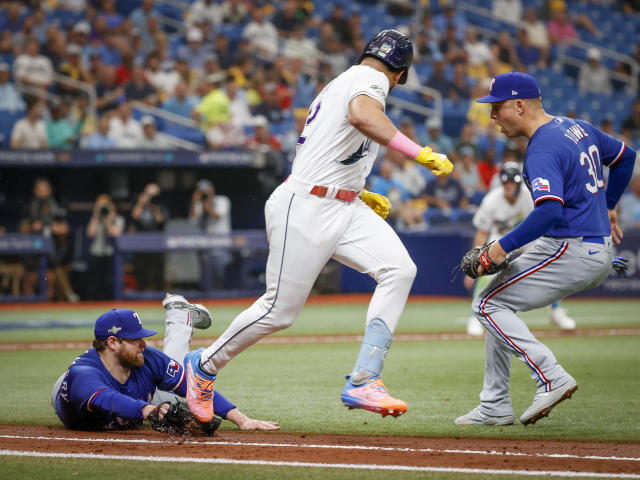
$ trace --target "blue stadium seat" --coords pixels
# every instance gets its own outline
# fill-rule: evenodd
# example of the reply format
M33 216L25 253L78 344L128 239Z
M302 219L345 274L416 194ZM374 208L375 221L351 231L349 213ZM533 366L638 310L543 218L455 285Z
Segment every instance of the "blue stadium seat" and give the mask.
M25 112L12 112L4 110L0 110L0 145L4 148L8 148L11 135L14 125L17 121L25 116Z

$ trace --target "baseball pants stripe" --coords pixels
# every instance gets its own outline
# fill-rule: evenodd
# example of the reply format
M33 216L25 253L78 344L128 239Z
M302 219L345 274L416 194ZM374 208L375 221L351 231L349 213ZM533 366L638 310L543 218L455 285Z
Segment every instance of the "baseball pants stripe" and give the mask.
M545 385L545 391L551 391L551 382L546 378L541 370L521 348L501 330L491 317L485 310L486 304L490 299L501 291L515 284L519 281L540 270L549 265L561 257L566 251L569 244L565 242L561 244L557 251L550 257L516 275L489 292L482 300L480 306L480 312L487 320L492 327L517 353L521 355L525 362L536 374Z

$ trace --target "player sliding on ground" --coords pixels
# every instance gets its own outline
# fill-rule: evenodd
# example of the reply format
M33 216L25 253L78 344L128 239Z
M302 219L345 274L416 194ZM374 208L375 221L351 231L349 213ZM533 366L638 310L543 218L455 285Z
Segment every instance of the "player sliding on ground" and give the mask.
M298 316L320 271L331 258L374 278L378 282L366 315L366 328L360 353L344 387L341 398L345 406L396 416L406 413L407 403L390 396L381 378L383 363L416 273L416 268L403 245L393 230L384 220L390 209L390 202L386 197L362 190L381 144L402 153L442 176L448 175L454 167L446 156L432 152L428 147L421 147L399 132L385 113L386 97L395 84L405 84L412 59L413 47L409 38L396 30L383 30L365 46L359 62L328 84L311 104L305 127L299 139L291 176L273 192L265 207L266 229L270 247L266 270L266 293L236 318L222 335L209 348L189 353L185 358L187 370L187 401L198 420L206 421L214 415L213 389L216 375L231 359L266 335L290 326Z
M490 94L475 101L491 104L491 117L508 138L526 136L529 140L522 176L536 207L518 226L485 249L478 248L464 256L463 270L472 278L499 270L488 285L474 299L472 311L486 329L486 364L480 405L454 421L459 425L508 425L514 423L514 413L509 392L512 355L515 355L529 367L537 388L532 404L519 418L524 425L531 424L546 416L557 404L570 397L578 388L576 380L559 364L551 350L535 338L516 313L546 306L566 296L601 284L612 269L612 243L620 244L622 233L617 223L616 205L631 178L636 154L628 146L584 121L550 115L542 108L540 91L534 78L524 73L512 72L499 75L492 81ZM510 264L508 254L534 240L534 245ZM609 167L609 183L604 189L602 165ZM617 257L613 267L623 274L626 267Z

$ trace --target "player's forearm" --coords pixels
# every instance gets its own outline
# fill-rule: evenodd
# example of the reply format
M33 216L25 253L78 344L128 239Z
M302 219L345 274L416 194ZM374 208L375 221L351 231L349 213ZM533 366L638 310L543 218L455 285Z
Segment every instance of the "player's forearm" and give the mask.
M513 251L527 244L543 235L562 219L562 204L554 200L547 200L542 202L513 230L499 240L500 246L508 253Z
M473 246L482 245L487 241L489 232L484 230L477 230L474 237Z
M631 179L633 173L636 155L635 151L627 146L624 153L615 166L610 170L608 184L605 193L607 208L610 210L614 209L628 185Z
M109 389L105 389L96 395L87 407L94 411L99 410L109 412L123 418L144 418L143 409L148 405L145 401L135 399Z

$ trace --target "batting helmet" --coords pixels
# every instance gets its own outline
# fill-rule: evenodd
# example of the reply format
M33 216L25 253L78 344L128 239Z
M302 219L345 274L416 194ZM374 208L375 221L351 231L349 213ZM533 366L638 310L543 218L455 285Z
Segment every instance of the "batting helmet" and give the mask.
M413 56L413 47L412 43L407 36L396 30L388 29L382 31L367 43L358 61L359 64L366 57L371 57L379 60L385 64L389 69L395 72L405 70L397 83L401 84L405 84L407 80L408 70L412 62Z
M523 179L519 166L517 162L510 161L506 161L502 166L500 174L500 179L502 183L510 181L515 182L518 186L518 191Z

